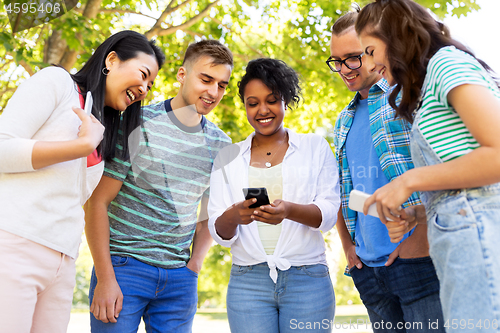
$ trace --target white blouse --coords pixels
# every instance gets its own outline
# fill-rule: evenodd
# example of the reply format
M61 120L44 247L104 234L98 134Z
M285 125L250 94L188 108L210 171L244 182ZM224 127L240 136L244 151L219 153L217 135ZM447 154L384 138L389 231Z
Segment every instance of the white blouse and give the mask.
M320 264L326 264L325 245L321 232L329 231L335 224L340 203L338 168L332 151L327 141L317 134L297 134L286 128L289 138L289 147L282 162L283 182L283 200L299 204L314 204L321 210L322 222L317 229L286 219L282 221L282 230L273 255L266 254L259 236L257 224L239 225L233 238L224 241L215 231L215 223L228 207L238 202L244 201L243 188L248 187L248 171L251 154L250 150L253 132L246 140L227 147L220 151L215 161L210 183L210 197L208 206L209 218L209 229L216 242L231 249L233 264L245 266L266 262L270 269L270 275L275 283L278 275L276 269L286 270L293 266Z

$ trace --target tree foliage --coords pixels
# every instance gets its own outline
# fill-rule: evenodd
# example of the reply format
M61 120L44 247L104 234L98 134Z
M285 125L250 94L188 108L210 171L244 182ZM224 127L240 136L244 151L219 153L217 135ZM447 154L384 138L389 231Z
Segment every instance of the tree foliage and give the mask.
M338 76L331 73L324 63L329 54L329 30L333 21L350 8L351 1L345 0L145 0L88 0L78 3L73 10L47 24L11 34L7 13L0 11L0 74L0 113L20 82L40 69L53 63L59 63L69 70L79 69L100 43L114 32L127 28L143 32L147 37L156 39L167 55L167 62L156 81L156 88L149 100L160 100L175 95L177 87L175 74L188 44L200 38L221 39L235 54L235 66L230 84L222 103L210 117L237 142L252 132L245 118L244 108L237 95L237 84L248 61L258 57L272 57L282 59L299 72L303 80L303 104L287 116L285 124L299 132L315 131L328 138L336 116L351 96ZM474 0L463 0L458 3L452 0L419 0L420 3L430 8L441 18L449 11L458 16L479 8ZM361 6L370 0L361 0Z

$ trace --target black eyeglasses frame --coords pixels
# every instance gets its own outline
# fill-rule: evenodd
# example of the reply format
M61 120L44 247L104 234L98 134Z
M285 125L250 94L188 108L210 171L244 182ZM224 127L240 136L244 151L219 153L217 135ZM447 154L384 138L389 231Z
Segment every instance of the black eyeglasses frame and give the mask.
M332 59L331 55L326 61L326 63L331 70L332 72L337 73L341 71L341 68L342 64L348 68L348 69L353 70L359 69L362 65L362 59L361 59L365 54L364 52L360 54L361 55L348 57L342 60L338 60L334 59ZM359 66L354 68L350 67L346 62L348 60L353 58L357 58L359 61ZM331 64L332 62L336 62L340 63L340 69L338 70L333 66Z

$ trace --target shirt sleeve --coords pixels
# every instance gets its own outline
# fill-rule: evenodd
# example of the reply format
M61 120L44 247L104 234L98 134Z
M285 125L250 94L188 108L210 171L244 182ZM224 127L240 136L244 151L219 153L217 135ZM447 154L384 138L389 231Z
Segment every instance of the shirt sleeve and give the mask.
M313 203L320 209L322 217L322 222L318 228L311 228L314 230L319 230L323 232L326 232L333 228L337 220L337 214L340 207L340 197L339 174L337 163L333 153L328 143L325 139L321 138L319 154L320 153L323 158L321 168L317 179L316 190L316 194Z
M239 236L239 228L236 229L236 234L231 239L227 240L222 239L217 233L215 226L216 221L233 203L231 197L230 188L229 184L232 180L227 178L231 175L225 169L229 167L227 161L232 161L231 155L233 151L231 148L226 148L221 150L215 159L210 179L210 196L208 206L209 219L208 224L209 230L214 240L219 244L226 247L230 247L236 240ZM231 145L229 147L238 146L236 145Z
M40 71L21 84L9 101L0 119L0 173L34 172L32 164L32 151L36 141L33 137L46 122L60 103L68 94L74 83L68 73L63 69L55 67L50 67Z
M429 91L438 101L442 105L449 107L447 96L451 90L461 85L468 84L479 85L488 87L488 73L474 57L462 51L452 48L444 48L439 51L431 59L428 66Z

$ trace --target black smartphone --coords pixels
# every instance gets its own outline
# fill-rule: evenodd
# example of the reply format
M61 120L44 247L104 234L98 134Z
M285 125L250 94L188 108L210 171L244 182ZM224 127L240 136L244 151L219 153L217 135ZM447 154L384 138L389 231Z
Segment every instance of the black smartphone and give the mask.
M253 198L257 198L257 202L256 202L248 207L251 208L256 208L261 206L270 204L269 198L267 193L267 189L265 187L261 188L243 188L243 192L245 197L245 201Z

